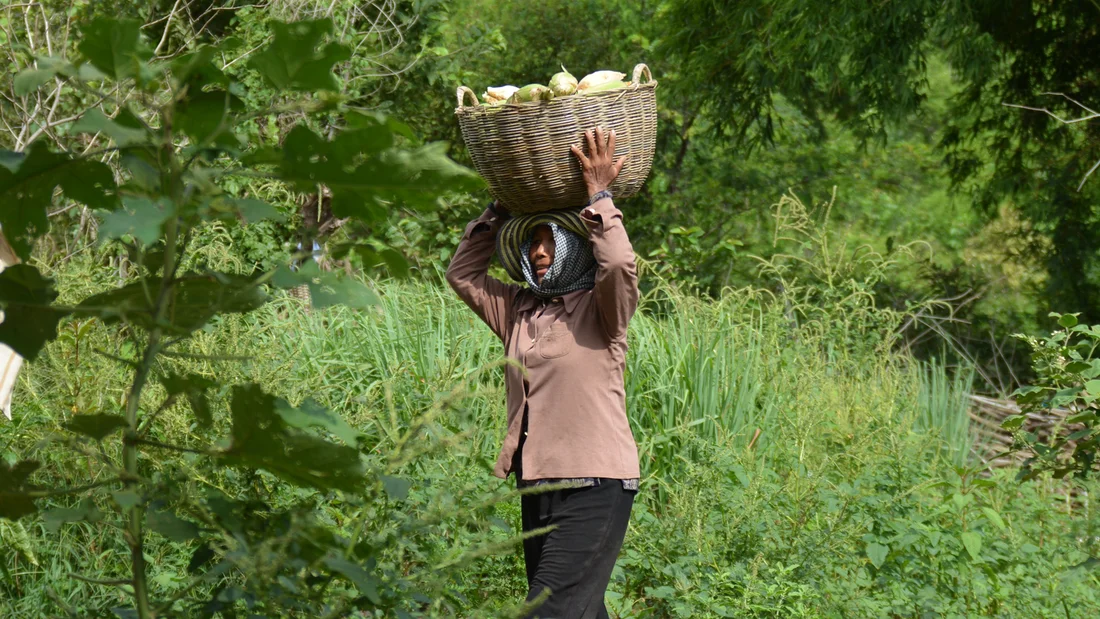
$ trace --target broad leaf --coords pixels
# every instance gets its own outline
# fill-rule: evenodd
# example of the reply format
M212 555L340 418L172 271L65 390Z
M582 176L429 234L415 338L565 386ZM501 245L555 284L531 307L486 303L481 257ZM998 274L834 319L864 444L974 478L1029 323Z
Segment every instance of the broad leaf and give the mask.
M225 91L208 91L196 90L190 92L177 106L174 118L177 128L187 136L193 146L211 144L232 147L240 147L240 142L231 130L234 125L234 114L244 107L240 99Z
M103 513L99 511L91 501L83 501L79 506L71 508L56 508L45 511L42 516L44 528L50 532L57 532L63 524L75 522L83 522L96 523L103 519Z
M1058 322L1059 325L1065 328L1070 328L1075 326L1078 322L1077 316L1073 314L1064 314L1059 317Z
M35 91L45 84L51 81L56 76L56 71L52 69L27 69L17 74L14 79L13 86L15 95L21 97L29 94Z
M129 426L125 419L119 415L105 414L85 414L76 415L68 422L63 425L69 431L89 437L99 441L120 429Z
M140 40L140 21L131 19L116 19L97 17L83 24L80 29L82 34L78 49L87 61L108 76L120 80L138 75L142 61L148 59L152 54Z
M1086 381L1085 386L1085 390L1091 395L1096 395L1100 394L1100 380L1096 379Z
M234 387L231 402L232 421L231 444L222 457L231 465L263 469L294 485L323 490L334 489L352 491L362 488L365 483L365 472L357 450L304 433L289 426L277 412L278 407L286 407L284 402L264 392L257 384Z
M135 127L127 125L107 117L103 112L96 108L91 108L86 111L77 122L73 124L70 131L75 134L85 133L90 134L99 133L113 140L118 147L125 147L146 142L150 136L142 126ZM120 111L120 116L126 117Z
M201 213L205 218L229 221L242 221L246 224L264 220L282 222L286 220L286 216L271 205L263 201L251 198L238 199L225 196L220 196L206 203Z
M979 533L972 531L968 531L960 534L960 539L964 547L973 560L980 560L980 553L982 545L982 540Z
M163 504L158 502L150 506L146 514L146 523L150 529L175 542L187 542L199 536L199 529L197 525L181 518L174 513L164 508Z
M376 605L381 603L377 590L380 580L368 572L359 565L336 555L329 555L324 560L324 565L334 572L343 576L355 586L359 592L367 598L371 603Z
M32 144L24 156L8 151L0 153L5 164L0 167L0 203L5 204L0 210L0 227L18 256L27 257L33 240L48 230L47 208L52 204L55 187L61 185L66 196L94 208L111 208L114 203L114 182L110 168L100 162L72 158L66 154L51 153L43 141ZM13 165L16 158L20 160L17 167Z
M122 201L122 206L115 210L104 214L100 231L100 240L119 239L129 234L146 246L152 245L161 237L163 224L173 215L172 204L165 198L161 198L156 201L141 196L125 196Z
M277 270L271 281L274 286L287 289L303 284L309 285L313 307L321 308L337 305L343 305L358 309L365 309L376 306L379 302L377 295L367 285L347 277L342 277L333 272L322 272L316 262L308 260L296 270L284 266Z
M392 499L402 501L406 499L412 483L407 479L384 475L382 475L381 480L387 495Z
M203 45L193 52L183 54L175 58L170 65L172 76L179 88L186 84L189 90L202 91L209 83L228 87L230 79L212 61L217 58L218 48L207 45Z
M131 490L123 490L112 492L111 495L116 504L125 512L141 503L141 497L135 492Z
M996 526L999 530L1003 531L1007 528L1001 516L996 511L989 507L981 507L982 511L990 522Z
M22 460L10 466L4 458L0 458L0 518L14 520L28 514L34 513L36 509L33 503L34 499L26 493L32 489L27 482L31 474L39 468L40 464L36 461Z
M184 395L187 399L198 422L201 427L211 427L213 419L206 392L218 384L214 381L195 374L183 376L173 373L165 377L161 381L169 395Z
M381 221L395 202L414 207L434 206L442 194L451 191L474 191L484 184L474 172L447 158L445 143L436 143L410 150L386 147L394 133L387 124L375 123L341 132L329 143L303 125L295 126L284 140L280 176L302 191L315 191L318 182L332 190L332 212L339 217L354 217L365 222Z
M341 417L332 411L325 408L311 398L307 398L298 408L292 407L285 401L276 401L276 412L290 427L305 429L313 427L319 428L332 434L349 446L356 446L360 433L353 428Z
M186 334L205 325L211 318L221 313L243 313L254 310L266 302L267 296L252 280L240 276L212 273L207 275L186 275L175 280L167 297L168 304L160 326L171 332ZM145 286L138 282L90 297L81 302L77 308L83 315L97 315L107 323L126 322L150 330L154 325L154 316L146 290L157 291L162 282L156 278L145 281Z
M328 20L304 20L291 23L273 22L274 40L249 60L250 66L259 72L271 85L280 90L301 90L306 91L327 90L334 91L340 89L333 74L333 65L351 58L351 51L346 47L335 42L322 46L322 41L332 32L332 22Z
M889 547L884 545L872 542L867 544L866 552L867 556L876 568L881 568L889 552Z
M57 324L67 313L53 308L52 303L57 296L52 280L43 277L35 267L23 263L6 268L0 275L0 305L3 309L3 319L0 323L0 341L28 360L34 360L46 343L57 337Z

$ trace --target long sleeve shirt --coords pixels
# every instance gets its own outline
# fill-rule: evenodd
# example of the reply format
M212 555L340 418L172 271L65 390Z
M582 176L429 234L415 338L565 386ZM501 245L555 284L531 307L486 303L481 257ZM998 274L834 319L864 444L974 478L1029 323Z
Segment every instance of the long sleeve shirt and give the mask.
M508 365L505 370L507 401L507 430L493 474L504 479L512 470L514 457L523 432L524 410L528 421L520 461L523 480L602 478L633 480L640 476L637 450L626 414L624 377L628 322L637 308L639 294L634 254L622 220L622 213L609 198L601 199L581 212L598 266L594 288L543 300L524 287L499 281L487 274L501 220L488 210L468 225L447 271L447 281L461 298L503 342L507 356L521 366Z

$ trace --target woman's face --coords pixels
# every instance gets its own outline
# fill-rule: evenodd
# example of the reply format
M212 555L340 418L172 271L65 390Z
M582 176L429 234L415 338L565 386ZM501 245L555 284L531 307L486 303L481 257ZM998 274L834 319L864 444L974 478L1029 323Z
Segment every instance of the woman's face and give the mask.
M552 263L555 255L555 243L551 228L546 225L539 225L534 231L528 257L534 271L536 283L540 284Z

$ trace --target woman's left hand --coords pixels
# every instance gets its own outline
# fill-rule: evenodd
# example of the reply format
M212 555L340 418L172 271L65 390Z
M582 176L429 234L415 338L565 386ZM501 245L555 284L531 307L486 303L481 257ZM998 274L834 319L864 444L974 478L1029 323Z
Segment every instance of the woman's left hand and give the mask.
M620 157L617 161L613 159L615 150L615 131L606 132L598 127L594 130L585 131L590 156L586 156L578 146L572 146L571 150L581 163L583 175L589 197L607 189L617 177L627 160L627 156Z

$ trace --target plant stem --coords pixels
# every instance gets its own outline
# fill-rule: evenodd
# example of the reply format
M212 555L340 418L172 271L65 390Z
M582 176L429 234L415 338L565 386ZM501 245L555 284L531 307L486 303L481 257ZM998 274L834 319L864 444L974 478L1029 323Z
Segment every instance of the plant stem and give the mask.
M135 605L139 619L154 619L150 604L146 568L143 549L143 524L144 510L138 505L130 510L125 536L131 550L131 566ZM131 437L136 436L138 429L138 413L142 391L147 381L161 346L161 327L154 327L151 331L140 362L136 370L127 401L126 420L129 426L128 432ZM170 293L175 270L176 254L177 221L173 218L164 224L166 239L164 273L154 311L154 324L159 325ZM133 479L138 477L138 441L125 440L123 446L124 469Z

